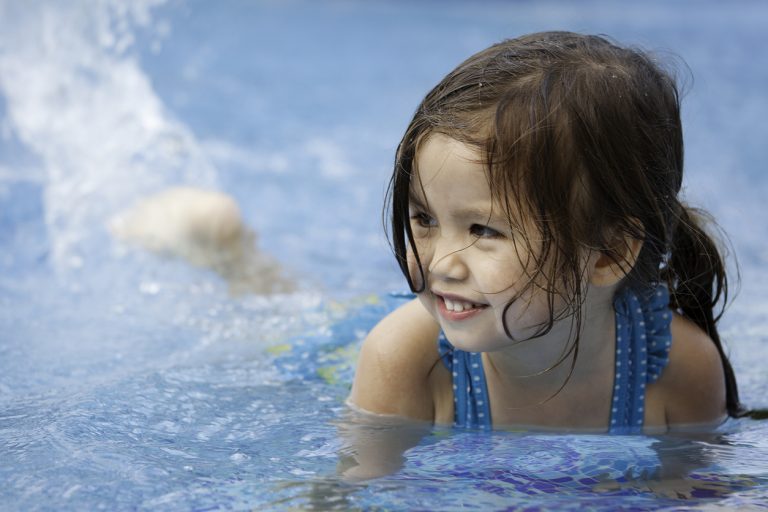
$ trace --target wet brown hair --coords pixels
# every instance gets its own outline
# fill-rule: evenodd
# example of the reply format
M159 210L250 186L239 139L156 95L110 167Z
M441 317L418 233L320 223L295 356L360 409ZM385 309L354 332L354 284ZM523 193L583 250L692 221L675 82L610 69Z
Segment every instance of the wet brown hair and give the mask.
M720 355L725 375L728 413L732 416L742 415L734 373L722 346L716 325L728 299L728 283L723 258L717 244L704 230L705 213L683 205L678 197L683 180L683 143L679 94L673 75L642 50L620 46L603 37L563 32L543 32L503 41L470 57L444 78L421 102L399 145L389 189L386 213L391 223L390 237L396 258L413 292L424 290L424 275L409 220L409 197L418 149L431 134L441 133L475 148L483 159L493 195L505 211L511 228L519 232L524 220L538 230L536 252L529 241L526 250L532 270L526 288L539 287L547 291L550 314L535 336L546 334L557 320L571 315L576 324L571 369L578 354L581 311L584 295L583 249L599 250L619 264L626 255L628 238L644 242L636 261L622 265L629 270L622 284L641 291L662 282L669 286L672 308L696 323L712 339ZM410 249L421 274L418 281L409 273L407 255ZM565 310L555 311L556 297L566 300Z

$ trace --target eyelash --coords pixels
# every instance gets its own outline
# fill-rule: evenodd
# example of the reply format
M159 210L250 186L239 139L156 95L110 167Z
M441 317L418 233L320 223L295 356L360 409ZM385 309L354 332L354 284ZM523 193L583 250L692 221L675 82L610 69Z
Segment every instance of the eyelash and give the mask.
M492 239L499 238L503 236L500 232L488 226L476 224L473 224L470 228L470 233L478 238Z
M417 222L418 225L423 228L430 228L436 225L435 219L427 214L422 212L418 212L411 215L411 219Z
M498 231L486 225L472 224L469 229L470 234L478 238L491 239L500 238L504 236ZM426 228L431 228L436 226L436 220L424 212L419 212L411 215L411 219L417 223L419 227Z

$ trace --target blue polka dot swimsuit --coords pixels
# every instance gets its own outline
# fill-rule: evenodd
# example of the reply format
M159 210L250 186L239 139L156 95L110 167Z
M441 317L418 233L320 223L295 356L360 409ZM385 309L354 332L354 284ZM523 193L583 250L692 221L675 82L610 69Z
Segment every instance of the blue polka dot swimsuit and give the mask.
M672 313L669 307L669 294L666 286L660 285L654 289L641 293L626 287L618 291L614 299L616 326L616 349L614 387L609 429L609 433L641 433L643 425L645 392L647 384L657 381L668 362L671 343L671 327ZM467 352L454 348L441 332L438 344L442 360L452 374L454 399L454 425L460 427L479 428L491 428L492 424L487 386L481 357L481 353Z

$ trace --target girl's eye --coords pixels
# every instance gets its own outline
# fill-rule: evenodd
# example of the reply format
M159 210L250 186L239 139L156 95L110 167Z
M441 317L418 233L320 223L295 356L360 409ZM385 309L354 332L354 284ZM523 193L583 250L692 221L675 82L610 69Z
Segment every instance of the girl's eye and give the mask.
M415 222L418 226L424 228L428 228L435 227L437 224L436 220L427 214L425 213L415 213L411 215L411 220Z
M500 232L490 227L484 225L474 224L470 228L470 233L474 236L478 238L499 238L503 236Z

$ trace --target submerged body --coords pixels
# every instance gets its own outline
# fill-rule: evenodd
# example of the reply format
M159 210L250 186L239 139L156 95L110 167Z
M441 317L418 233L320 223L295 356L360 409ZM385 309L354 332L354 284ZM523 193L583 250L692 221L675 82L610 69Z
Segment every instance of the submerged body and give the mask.
M546 296L540 289L506 307L517 292L515 284L526 280L525 258L516 248L515 236L501 214L501 207L492 195L476 152L461 143L442 135L432 135L423 145L418 158L419 186L414 186L411 211L414 235L427 281L418 299L391 313L370 333L363 346L350 401L364 410L447 424L455 424L454 381L449 369L439 361L438 338L442 331L452 346L464 351L480 352L494 426L606 432L609 428L616 371L616 323L613 299L625 276L618 263L595 253L586 256L588 271L579 354L572 369L565 359L574 322L569 317L558 320L547 334L529 339L547 317ZM715 346L705 333L689 320L670 310L672 344L666 369L645 391L644 424L645 432L661 432L669 428L716 425L725 418L725 392L722 366ZM505 316L514 330L505 332Z

